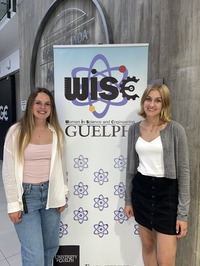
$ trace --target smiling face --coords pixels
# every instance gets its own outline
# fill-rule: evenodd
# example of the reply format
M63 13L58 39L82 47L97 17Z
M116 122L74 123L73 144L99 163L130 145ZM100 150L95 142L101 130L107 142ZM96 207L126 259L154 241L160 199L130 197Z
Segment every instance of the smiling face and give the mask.
M50 98L47 94L43 92L39 92L35 98L33 105L33 113L34 119L40 119L45 120L50 116L51 112L51 103Z
M146 117L155 117L158 116L159 118L162 110L162 100L160 92L157 90L151 90L145 99L143 104L144 110L145 114L146 112Z
M141 110L137 113L140 115L144 118L148 117L147 116L151 117L155 116L159 117L162 122L166 122L171 121L171 100L170 93L168 88L165 84L161 84L155 83L156 84L149 85L145 90L142 96L140 104Z

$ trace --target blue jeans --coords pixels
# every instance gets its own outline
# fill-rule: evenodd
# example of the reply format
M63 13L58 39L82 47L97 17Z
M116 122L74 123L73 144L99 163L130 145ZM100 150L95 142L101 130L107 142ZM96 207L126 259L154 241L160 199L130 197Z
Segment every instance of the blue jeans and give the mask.
M23 183L23 185L28 212L26 215L23 211L22 214L22 222L14 224L21 246L22 266L48 266L52 265L52 261L57 252L59 245L60 216L60 213L55 209L45 209L47 200L48 188L48 181L39 185Z

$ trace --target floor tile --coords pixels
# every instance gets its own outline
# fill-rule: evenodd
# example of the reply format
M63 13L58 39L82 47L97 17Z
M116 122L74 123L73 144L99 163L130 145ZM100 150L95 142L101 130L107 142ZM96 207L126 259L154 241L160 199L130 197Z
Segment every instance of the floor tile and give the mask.
M0 260L0 265L3 266L9 266L9 264L6 260L2 260L1 262ZM19 266L21 266L20 264Z
M5 258L7 258L20 253L20 245L12 222L11 222L7 213L6 206L6 202L5 195L3 187L0 186L0 252L0 259ZM2 266L7 265L5 266L9 265L5 260L1 260L0 266L1 265ZM0 180L2 180L1 173L1 161L0 164Z
M21 256L22 255L18 254L17 255L7 258L7 262L8 261L10 266L21 266L22 264L21 260Z
M5 210L7 209L7 205L6 201L5 194L3 187L0 186L0 211ZM0 179L1 181L1 177Z
M11 230L0 231L0 249L4 256L7 258L14 255L18 254L20 251L20 245L15 231L10 229Z
M0 261L3 260L5 260L5 257L4 257L2 252L1 251L0 249Z
M20 252L20 246L17 240L17 238L13 237L13 233L11 232L8 233L4 236L3 237L1 233L1 239L0 248L4 256L7 258L17 254Z
M0 178L0 188L3 188L3 181L1 175ZM0 168L1 170L1 166Z
M13 223L11 221L8 215L6 210L2 210L1 212L0 210L0 234L4 232L10 231L14 231L15 235L16 234Z

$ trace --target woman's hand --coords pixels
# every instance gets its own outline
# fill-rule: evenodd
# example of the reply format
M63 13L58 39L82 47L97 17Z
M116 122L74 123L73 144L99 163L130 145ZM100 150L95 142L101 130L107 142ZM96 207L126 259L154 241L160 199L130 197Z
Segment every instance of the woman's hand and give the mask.
M177 238L184 238L182 237L186 236L187 232L187 222L178 220L176 222L176 226Z
M132 205L125 205L124 210L124 212L128 218L132 218L130 217L134 216L134 213Z
M63 212L65 210L66 206L65 204L64 206L58 207L57 210L59 212Z
M8 214L10 218L13 223L18 223L22 221L21 215L21 211L17 211L17 212L10 213Z

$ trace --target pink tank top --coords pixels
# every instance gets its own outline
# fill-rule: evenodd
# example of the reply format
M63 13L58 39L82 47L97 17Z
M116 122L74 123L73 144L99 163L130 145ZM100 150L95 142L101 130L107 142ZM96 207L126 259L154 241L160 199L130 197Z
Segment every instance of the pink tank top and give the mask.
M24 183L28 183L35 184L48 181L49 179L50 168L51 158L52 148L52 144L38 145L33 144L29 144L26 148L24 152L24 162L23 177L23 181Z

